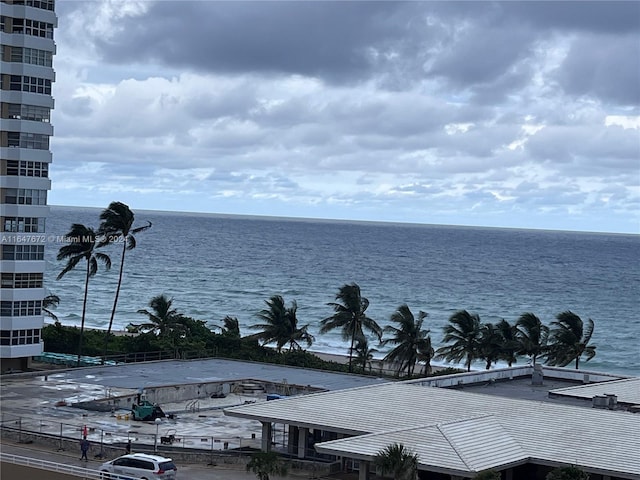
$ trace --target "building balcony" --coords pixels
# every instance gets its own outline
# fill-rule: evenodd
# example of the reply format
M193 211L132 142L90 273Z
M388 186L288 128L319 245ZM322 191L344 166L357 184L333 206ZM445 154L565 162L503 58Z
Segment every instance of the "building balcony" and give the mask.
M4 204L0 204L0 216L5 217L9 216L14 217L47 217L49 213L50 209L47 205L24 205Z
M41 329L44 324L44 315L22 316L0 317L0 329L3 330L35 329Z
M31 149L15 147L0 147L0 158L7 160L17 160L36 161L48 163L52 163L52 154L50 150Z
M7 103L23 104L46 107L52 109L54 108L54 100L51 95L9 90L0 90L0 102Z
M46 295L44 288L22 288L18 289L4 288L0 288L0 301L19 301L38 300L42 300Z
M53 82L55 81L55 73L52 67L49 67L31 64L16 62L0 62L0 70L2 74L11 75L29 76L34 77L47 79Z
M0 130L10 132L19 132L39 134L53 136L53 125L48 122L24 120L10 118L12 119L0 119Z
M24 18L41 21L52 24L55 27L57 27L57 17L54 11L29 6L8 4L3 2L2 5L2 15L17 18Z
M27 189L50 190L51 186L51 182L50 178L21 176L0 176L0 188L18 188Z
M30 357L40 355L44 351L43 342L36 344L25 345L5 346L0 346L0 357L4 359L5 358L13 358Z

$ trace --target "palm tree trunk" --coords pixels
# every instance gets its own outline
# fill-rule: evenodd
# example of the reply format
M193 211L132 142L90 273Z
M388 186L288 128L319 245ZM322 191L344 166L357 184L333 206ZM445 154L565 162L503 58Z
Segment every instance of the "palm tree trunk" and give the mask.
M123 249L121 257L121 262L120 264L118 281L112 309L109 323L107 332L106 332L103 351L102 364L106 363L106 359L108 348L108 344L111 331L114 319L122 281L126 249L127 244L124 238L123 245Z
M90 273L90 259L87 259L87 264L85 284L85 289L83 301L83 305L81 321L81 326L79 339L78 350L77 365L79 368L81 361L82 347L84 330L86 309L88 292L88 288Z
M352 374L352 361L353 353L355 338L355 329L353 333L352 333L350 349L349 350L349 357L348 372Z

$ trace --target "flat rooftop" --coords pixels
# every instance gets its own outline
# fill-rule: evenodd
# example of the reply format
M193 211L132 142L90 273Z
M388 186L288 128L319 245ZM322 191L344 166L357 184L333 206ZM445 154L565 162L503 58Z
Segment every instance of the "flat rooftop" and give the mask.
M69 426L69 435L84 425L95 426L95 436L101 431L110 432L105 442L123 442L132 437L147 443L152 442L158 427L152 422L138 422L126 417L128 410L124 408L112 413L82 410L71 406L75 403L136 394L143 390L161 387L165 388L246 380L311 387L327 391L335 391L386 384L390 380L371 376L353 375L269 364L221 359L203 360L178 360L45 371L35 373L0 376L0 406L3 420L20 417L25 428L35 425L41 431L59 435L61 423ZM165 419L160 427L161 434L171 429L184 438L193 437L192 446L196 448L208 448L197 437L215 437L217 442L230 442L230 449L240 445L238 438L260 437L260 425L257 421L223 416L223 409L247 403L259 403L267 401L264 392L251 395L232 393L223 398L211 398L207 395L196 396L198 409L188 410L189 402L184 400L161 402L166 413L177 412L174 420ZM435 386L445 387L453 385L462 391L480 393L509 398L591 407L591 403L573 394L549 397L549 392L582 387L576 378L582 378L565 369L549 369L549 373L558 372L572 378L562 379L550 374L545 376L542 386L532 386L530 377L525 377L526 366L516 369L503 369L427 379ZM633 384L620 377L602 375L609 382L596 384L598 393L616 393L615 385L632 390ZM504 377L498 381L492 381L491 376ZM460 385L461 379L467 379L469 384ZM583 398L590 393L585 389Z

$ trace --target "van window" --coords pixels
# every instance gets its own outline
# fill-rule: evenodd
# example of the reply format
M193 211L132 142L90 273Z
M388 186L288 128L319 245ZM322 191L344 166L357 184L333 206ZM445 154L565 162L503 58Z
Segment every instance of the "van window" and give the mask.
M159 465L160 470L164 471L175 470L176 470L176 467L173 462L169 461L170 462L161 462Z
M141 459L135 459L131 458L133 459L129 459L130 464L129 465L130 467L135 468L149 470L154 470L154 466L153 462Z
M131 463L131 459L127 458L119 458L114 461L113 460L113 465L117 466L126 467L132 466Z

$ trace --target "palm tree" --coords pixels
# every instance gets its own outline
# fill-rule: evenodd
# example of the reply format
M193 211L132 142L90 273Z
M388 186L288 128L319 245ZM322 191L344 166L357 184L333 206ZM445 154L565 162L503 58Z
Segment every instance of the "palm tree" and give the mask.
M111 202L107 208L99 215L102 222L98 231L102 237L102 244L114 243L118 241L122 243L122 249L118 280L109 322L108 329L105 336L104 345L103 364L107 355L108 343L116 311L120 291L122 282L126 250L131 250L136 247L136 242L134 234L144 231L151 227L151 221L146 225L141 227L133 228L134 218L134 214L126 204L119 202Z
M502 478L500 473L493 470L486 470L477 474L473 479L474 480L501 480L501 477Z
M340 328L343 340L350 340L349 357L349 364L348 371L352 373L352 362L355 345L357 339L364 336L365 329L371 332L381 341L382 335L382 329L375 321L366 315L366 311L369 305L368 299L361 296L360 288L357 284L353 283L344 285L340 288L336 296L336 302L327 303L333 308L335 313L330 317L326 318L321 321L320 333L324 334L332 330Z
M228 315L223 319L223 325L224 326L220 327L222 331L222 335L225 335L232 338L241 338L240 330L239 321L236 317L232 317Z
M500 359L506 361L510 368L515 363L517 363L517 355L520 350L520 343L518 340L518 330L516 325L511 325L506 319L502 319L495 325L502 339L502 343Z
M586 362L596 355L596 346L589 345L594 329L594 323L592 319L588 319L585 326L580 317L570 311L565 311L556 316L557 320L551 323L552 327L550 334L550 342L547 357L547 363L552 366L556 365L564 367L575 360L575 368L579 369L579 361L582 355L586 355Z
M428 336L426 340L429 340L423 344L419 345L417 353L419 354L417 358L418 362L424 362L423 371L425 375L429 375L432 371L431 362L435 355L435 351L432 345L430 336Z
M57 256L57 261L67 260L67 263L63 270L58 274L57 279L61 279L64 275L75 268L80 261L86 260L86 268L84 293L78 351L77 365L80 366L86 312L89 278L95 275L98 270L98 262L102 262L107 270L111 267L111 261L108 255L96 251L97 246L96 241L96 233L92 228L79 224L72 224L71 229L65 237L69 240L69 244L65 245L59 249Z
M423 329L423 323L428 314L420 310L416 320L408 305L402 305L391 315L390 320L399 326L388 325L384 328L384 332L389 333L394 336L383 341L382 346L390 343L396 345L384 358L385 361L393 362L398 364L398 369L397 374L399 377L402 371L406 370L407 376L411 377L414 373L415 366L419 356L419 352L429 352L432 348L428 329Z
M272 451L264 452L260 451L253 454L250 461L246 464L246 470L254 473L259 480L270 480L270 475L275 475L286 476L288 470L285 464L282 463L276 453Z
M545 478L545 480L589 480L590 476L588 473L575 466L568 466L564 467L560 467L556 468L549 472Z
M516 337L520 345L518 353L528 356L531 361L534 366L538 357L546 353L549 329L546 325L544 325L538 317L532 313L524 313L518 319L516 323L517 332Z
M42 310L44 314L54 320L54 322L58 322L58 317L50 309L57 307L60 301L60 299L57 295L51 294L45 297L42 301Z
M480 359L485 361L485 368L489 370L492 364L501 358L503 354L503 350L504 340L498 327L492 323L487 323L480 326L480 335L477 342L477 349L476 358Z
M289 351L296 349L302 349L299 342L305 342L308 347L312 345L314 338L308 331L308 324L298 328L296 311L297 313L297 302L293 300L290 307L286 307L283 297L279 295L274 295L270 299L265 301L268 307L260 311L256 316L265 323L253 325L251 329L263 329L255 337L263 342L263 344L276 343L276 351L281 352L283 346L289 344Z
M400 443L394 443L379 451L376 455L373 462L375 467L379 469L382 474L392 474L395 480L414 480L417 478L418 462L418 455Z
M173 300L164 294L162 294L152 298L148 304L151 310L143 309L139 309L138 313L147 316L148 322L140 324L129 324L128 331L136 333L147 333L152 332L156 334L159 339L167 341L173 351L174 357L178 358L178 338L187 331L183 316L173 308Z
M139 309L137 313L147 316L148 322L140 324L130 324L137 332L154 332L160 336L164 336L170 333L171 329L175 327L176 322L179 315L177 311L173 308L173 300L163 293L152 298L148 304L152 311L145 309Z
M471 363L478 355L478 343L480 335L480 317L476 314L470 314L464 309L453 314L449 319L449 325L446 325L443 329L444 334L443 343L452 343L439 348L437 352L437 357L450 361L459 362L464 360L467 371L471 371Z
M356 356L356 360L359 365L361 365L363 372L368 368L370 373L372 369L372 360L374 359L374 355L378 350L374 348L370 348L367 337L362 337L357 340L355 348Z

